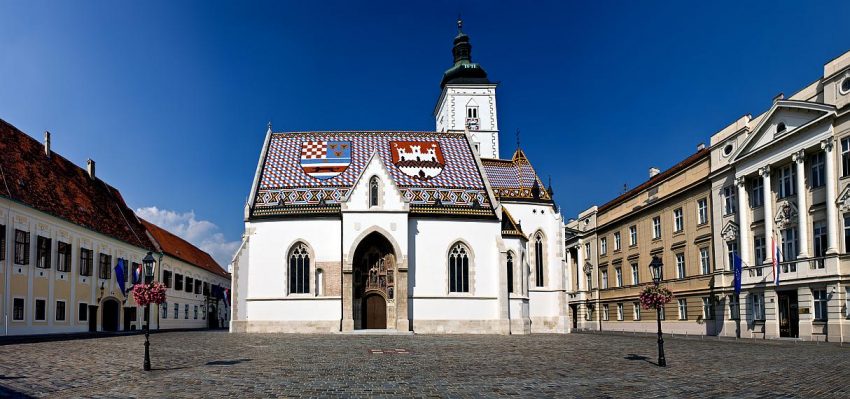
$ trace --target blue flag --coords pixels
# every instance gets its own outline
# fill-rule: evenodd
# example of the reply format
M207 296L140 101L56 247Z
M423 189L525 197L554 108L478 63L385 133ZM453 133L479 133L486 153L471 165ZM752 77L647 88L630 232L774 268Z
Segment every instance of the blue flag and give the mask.
M742 260L736 253L733 255L734 259L734 291L736 294L740 294L742 281Z
M125 280L124 261L123 259L119 258L117 264L114 269L115 269L115 275L120 289L121 289L122 293L126 292Z

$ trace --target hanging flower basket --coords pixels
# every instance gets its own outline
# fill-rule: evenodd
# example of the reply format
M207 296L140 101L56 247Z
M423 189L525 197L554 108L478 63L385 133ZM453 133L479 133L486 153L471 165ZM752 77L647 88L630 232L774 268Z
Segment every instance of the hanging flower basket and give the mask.
M673 294L667 287L650 285L645 287L641 292L639 296L640 304L643 309L657 309L670 302L673 298Z
M132 289L133 298L138 306L145 306L149 304L160 304L166 302L166 287L161 282L156 282L149 284L135 284Z

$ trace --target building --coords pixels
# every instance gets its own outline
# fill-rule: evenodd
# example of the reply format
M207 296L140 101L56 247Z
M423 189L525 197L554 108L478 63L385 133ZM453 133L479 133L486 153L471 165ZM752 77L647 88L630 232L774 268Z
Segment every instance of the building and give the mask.
M157 246L142 223L125 203L119 191L97 177L94 161L88 160L87 170L81 168L51 150L49 133L45 133L44 143L40 143L6 122L0 120L0 240L0 299L3 311L3 335L12 335L109 331L125 331L143 328L144 315L134 303L131 293L121 290L131 287L131 270L138 269L147 252L157 252ZM192 327L187 322L164 327ZM122 264L123 275L119 275L115 267ZM152 328L159 328L155 312Z
M775 97L769 109L757 117L744 116L712 136L712 175L716 244L715 253L724 270L723 286L728 288L718 298L718 304L725 304L717 313L724 321L723 335L764 338L799 338L809 340L846 341L850 336L850 295L847 254L850 250L850 189L846 178L850 173L850 51L825 64L823 76L786 99L782 94ZM732 289L734 257L737 253L743 262L742 290L739 296Z
M598 254L596 228L598 206L593 206L579 214L577 219L572 219L565 224L565 245L567 249L565 263L565 271L570 277L567 292L571 330L597 330L601 327L594 311L598 300L598 292L593 282L598 280L597 272Z
M230 290L230 276L210 255L175 235L143 219L139 219L153 238L153 243L157 251L159 267L157 279L163 282L167 288L166 294L167 300L155 314L157 326L161 329L188 328L223 328L229 323L229 305L225 292Z
M566 332L562 221L551 196L520 148L507 160L500 160L495 85L481 66L471 61L471 43L459 24L452 51L455 64L442 76L440 97L434 111L436 132L302 132L274 133L269 126L246 209L243 242L233 261L234 308L231 332L333 332L366 329L386 329L424 333L495 333Z

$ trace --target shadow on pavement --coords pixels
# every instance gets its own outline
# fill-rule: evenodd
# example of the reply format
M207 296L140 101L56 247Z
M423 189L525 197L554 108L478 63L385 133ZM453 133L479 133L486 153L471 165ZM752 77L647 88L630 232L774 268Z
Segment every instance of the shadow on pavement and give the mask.
M251 359L237 359L233 360L227 360L211 361L206 363L206 365L217 365L226 366L238 364L243 362L247 362L253 360Z

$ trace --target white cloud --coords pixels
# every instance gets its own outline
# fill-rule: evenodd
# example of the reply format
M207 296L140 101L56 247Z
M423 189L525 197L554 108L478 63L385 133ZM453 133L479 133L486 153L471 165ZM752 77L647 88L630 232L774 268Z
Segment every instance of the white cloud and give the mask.
M210 254L226 270L232 258L240 244L240 240L228 241L217 225L207 220L197 220L194 211L179 213L171 210L161 209L154 206L135 209L136 213L142 218L182 238Z

